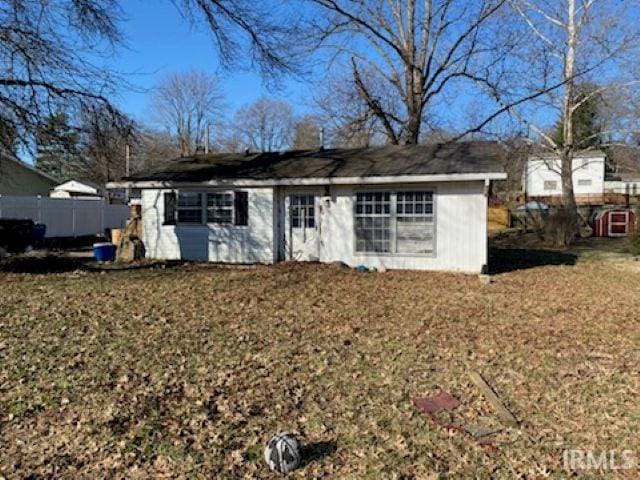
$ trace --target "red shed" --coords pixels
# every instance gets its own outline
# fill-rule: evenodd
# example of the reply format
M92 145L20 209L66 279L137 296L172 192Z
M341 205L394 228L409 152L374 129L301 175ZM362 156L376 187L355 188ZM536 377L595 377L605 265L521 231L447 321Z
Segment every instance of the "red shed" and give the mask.
M623 237L635 232L636 224L636 215L632 210L619 208L617 209L606 209L595 213L593 219L593 226L594 236L599 237Z

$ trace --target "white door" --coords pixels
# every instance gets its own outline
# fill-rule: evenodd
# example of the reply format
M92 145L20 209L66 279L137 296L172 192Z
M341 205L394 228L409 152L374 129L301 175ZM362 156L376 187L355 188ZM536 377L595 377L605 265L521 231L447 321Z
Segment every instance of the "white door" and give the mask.
M317 197L314 193L297 193L286 196L286 218L285 241L285 256L287 260L306 261L315 261L319 260L319 252L320 244L318 232Z

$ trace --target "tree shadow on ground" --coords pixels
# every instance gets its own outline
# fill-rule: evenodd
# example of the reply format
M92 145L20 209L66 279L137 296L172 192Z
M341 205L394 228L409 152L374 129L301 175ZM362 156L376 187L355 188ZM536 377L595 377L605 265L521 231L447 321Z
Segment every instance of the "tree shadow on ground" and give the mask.
M35 274L62 273L75 271L83 267L83 263L82 259L53 255L48 255L44 256L20 256L10 257L0 261L0 272Z
M327 442L317 442L301 446L301 468L315 461L320 460L332 454L337 450L336 442L331 441Z
M500 248L489 248L489 274L498 274L550 265L552 266L565 265L571 266L576 264L578 257L576 254L566 252L550 250L534 249Z

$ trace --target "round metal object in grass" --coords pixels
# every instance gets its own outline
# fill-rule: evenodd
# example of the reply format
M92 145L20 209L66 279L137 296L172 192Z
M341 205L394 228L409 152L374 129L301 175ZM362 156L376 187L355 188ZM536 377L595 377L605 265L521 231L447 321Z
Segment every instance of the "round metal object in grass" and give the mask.
M285 474L295 470L300 464L301 459L300 450L300 444L296 437L287 432L282 432L275 435L270 439L265 448L264 455L265 460L271 470Z

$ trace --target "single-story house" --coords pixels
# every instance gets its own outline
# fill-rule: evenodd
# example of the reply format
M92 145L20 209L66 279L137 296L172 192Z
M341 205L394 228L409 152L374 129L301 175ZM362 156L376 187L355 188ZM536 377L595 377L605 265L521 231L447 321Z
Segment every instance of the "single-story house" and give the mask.
M60 182L59 180L14 157L13 155L0 153L0 195L25 196L48 196L51 189Z
M383 267L390 269L448 270L480 273L487 266L487 198L491 181L507 178L501 165L502 151L498 143L473 141L425 146L390 146L370 148L235 154L204 154L177 159L119 182L108 184L109 188L141 188L143 239L149 258L238 263L272 263L285 260L332 262L339 261L351 266Z

